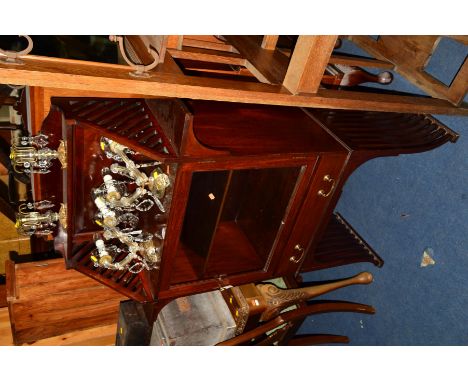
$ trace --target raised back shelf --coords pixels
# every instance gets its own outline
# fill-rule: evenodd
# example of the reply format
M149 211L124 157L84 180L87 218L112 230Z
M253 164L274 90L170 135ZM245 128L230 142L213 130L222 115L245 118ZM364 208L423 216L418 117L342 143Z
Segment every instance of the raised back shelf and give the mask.
M195 116L193 123L193 132L199 143L209 148L227 151L233 155L249 155L295 153L305 153L325 151L342 151L343 149L333 138L324 133L320 125L299 108L285 107L272 108L265 105L248 105L224 102L216 102L189 100L188 105Z

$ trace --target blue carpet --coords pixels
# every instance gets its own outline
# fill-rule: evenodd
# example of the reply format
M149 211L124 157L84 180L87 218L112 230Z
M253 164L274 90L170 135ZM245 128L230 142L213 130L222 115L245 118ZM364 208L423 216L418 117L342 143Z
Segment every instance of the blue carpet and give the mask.
M340 212L386 262L381 270L368 263L356 264L303 274L304 281L316 281L347 277L364 270L370 271L374 276L374 282L369 285L357 285L330 293L323 298L353 301L373 305L378 312L373 316L350 313L325 314L309 317L301 327L300 333L326 333L343 334L350 337L351 345L468 345L468 122L468 118L462 117L434 116L461 135L456 144L450 143L426 153L374 159L357 169L345 185L342 196L336 210ZM430 63L430 73L449 82L454 69L449 65L453 57L466 56L466 47L460 44L440 43L437 54ZM425 94L394 72L394 82L386 88L417 94ZM432 248L435 265L420 268L421 257L425 248ZM341 52L364 55L362 51L348 41L344 41Z

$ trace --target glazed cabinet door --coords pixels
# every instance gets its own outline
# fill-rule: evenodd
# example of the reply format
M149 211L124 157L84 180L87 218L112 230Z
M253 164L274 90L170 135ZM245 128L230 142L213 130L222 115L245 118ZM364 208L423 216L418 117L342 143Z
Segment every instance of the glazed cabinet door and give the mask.
M294 228L284 248L282 256L276 271L277 275L292 274L297 272L301 265L316 234L324 220L324 216L335 194L339 191L338 186L345 165L347 154L331 154L320 157L317 169L314 175L306 197L296 218Z
M185 172L179 179L186 178L188 185L183 216L179 218L180 224L169 226L168 233L171 242L177 234L177 243L166 248L168 252L166 258L167 263L163 265L163 284L161 289L174 288L190 283L224 279L232 283L261 279L272 274L280 254L279 249L283 245L294 222L291 216L296 214L302 202L315 166L316 157L294 163L264 164L260 167L245 167L229 169L197 169Z

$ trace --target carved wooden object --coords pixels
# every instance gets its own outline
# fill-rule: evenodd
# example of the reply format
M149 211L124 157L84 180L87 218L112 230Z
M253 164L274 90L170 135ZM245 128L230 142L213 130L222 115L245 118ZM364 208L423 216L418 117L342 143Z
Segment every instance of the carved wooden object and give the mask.
M293 305L299 302L305 301L329 292L341 288L351 285L362 284L367 284L371 283L373 279L371 274L367 272L363 272L355 276L347 279L319 285L295 289L281 289L272 284L257 284L256 286L261 296L266 307L265 311L261 314L261 321L268 321L276 315L287 306Z

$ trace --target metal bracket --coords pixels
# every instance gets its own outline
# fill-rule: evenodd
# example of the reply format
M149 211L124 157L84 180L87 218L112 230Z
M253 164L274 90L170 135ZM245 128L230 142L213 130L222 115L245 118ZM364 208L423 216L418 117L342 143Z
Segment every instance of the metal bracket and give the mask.
M0 62L5 64L16 65L22 65L25 63L19 58L27 55L32 51L33 47L33 42L31 38L29 36L25 35L19 35L19 37L23 37L28 41L28 45L24 50L17 52L6 50L0 49Z
M109 40L113 42L117 42L122 56L129 66L136 70L128 73L133 77L146 78L150 77L149 71L153 69L158 65L159 61L159 53L153 48L149 46L148 51L154 59L153 63L147 65L137 64L130 59L128 55L137 56L127 53L125 46L124 36L109 35Z
M62 203L58 214L58 219L63 229L67 229L67 208L66 204Z
M62 140L60 140L60 143L58 149L57 147L58 158L61 163L62 169L66 169L67 167L67 152L65 142Z

